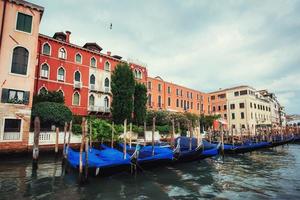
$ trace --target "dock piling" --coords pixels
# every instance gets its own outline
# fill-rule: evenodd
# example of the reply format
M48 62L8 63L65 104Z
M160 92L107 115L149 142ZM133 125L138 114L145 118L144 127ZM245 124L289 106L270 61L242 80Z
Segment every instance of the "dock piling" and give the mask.
M38 165L39 149L39 143L40 127L40 121L39 117L36 116L34 120L34 136L33 153L32 170L36 170L38 169Z

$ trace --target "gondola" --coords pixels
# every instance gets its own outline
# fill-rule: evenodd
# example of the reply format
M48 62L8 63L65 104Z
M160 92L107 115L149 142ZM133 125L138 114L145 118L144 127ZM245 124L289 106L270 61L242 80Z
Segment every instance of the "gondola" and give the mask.
M204 149L203 147L203 143L197 145L197 140L196 138L192 138L186 137L181 136L181 137L176 138L175 143L176 149L175 147L174 154L174 162L185 162L192 161L200 159L203 155L202 154ZM190 140L191 142L191 149L190 146Z
M245 153L260 149L265 148L267 148L271 146L271 142L259 142L245 141L244 143L232 144L224 144L224 153L227 154L234 154Z
M290 143L294 141L294 137L292 136L280 136L278 135L272 138L271 147L274 147Z
M129 154L126 155L126 158L124 158L124 154L119 151L112 148L110 148L104 145L101 145L99 149L91 148L89 149L88 158L88 166L90 174L97 176L98 175L110 175L115 173L127 171L128 172L130 171L131 159ZM69 147L68 152L67 160L69 164L73 169L78 170L79 166L79 162L80 152L70 148ZM85 166L86 162L85 156L85 152L83 152L82 155L82 165Z

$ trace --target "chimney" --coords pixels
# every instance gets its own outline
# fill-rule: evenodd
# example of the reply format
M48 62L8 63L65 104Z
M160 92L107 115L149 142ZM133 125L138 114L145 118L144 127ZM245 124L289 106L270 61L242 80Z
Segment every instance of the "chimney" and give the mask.
M107 55L110 56L111 56L111 52L109 51L107 51Z
M70 38L71 32L70 31L66 31L66 42L69 43L70 43Z

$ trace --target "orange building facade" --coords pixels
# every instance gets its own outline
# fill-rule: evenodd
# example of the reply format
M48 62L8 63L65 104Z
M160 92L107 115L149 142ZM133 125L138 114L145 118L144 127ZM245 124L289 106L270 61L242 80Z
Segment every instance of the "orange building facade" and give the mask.
M206 109L207 107L207 95L199 91L188 88L172 83L163 80L161 77L158 76L154 78L148 77L147 81L148 99L147 105L148 109L153 110L164 110L174 112L187 112L200 115L201 114L208 114Z

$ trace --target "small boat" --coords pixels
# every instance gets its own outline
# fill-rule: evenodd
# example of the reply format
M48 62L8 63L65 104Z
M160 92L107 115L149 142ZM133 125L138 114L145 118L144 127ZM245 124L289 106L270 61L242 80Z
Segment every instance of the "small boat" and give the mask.
M294 136L282 136L279 135L275 136L272 138L271 147L274 147L282 145L287 144L294 141Z
M110 148L104 145L101 145L100 149L91 148L89 149L88 158L88 165L89 171L90 171L96 175L108 175L119 172L124 171L129 171L131 162L130 159L130 155L128 154L124 160L124 154L119 151L112 148ZM69 148L68 151L68 162L73 168L78 169L79 167L79 162L80 152ZM82 153L82 159L83 165L84 167L86 163L85 158L85 152Z
M133 146L126 145L126 149L127 153L132 157L131 162L141 168L147 168L156 166L160 166L163 164L167 164L173 161L173 152L169 145L164 145L158 144L154 145L154 150L151 145L145 146L143 146L138 144ZM119 146L123 149L124 145L125 144L119 144Z
M204 158L212 157L218 155L220 151L220 143L218 144L212 144L205 140L203 140L203 145L204 147L201 158L203 159Z
M224 144L224 153L227 154L232 154L245 153L260 149L270 147L271 145L271 143L269 142L259 142L245 141L244 143L234 144Z
M197 160L201 158L203 150L203 143L197 145L197 140L196 138L192 138L186 137L181 136L181 137L176 138L175 143L176 149L175 147L174 154L174 158L175 162L185 162ZM190 148L190 139L192 144L191 147L191 151Z

